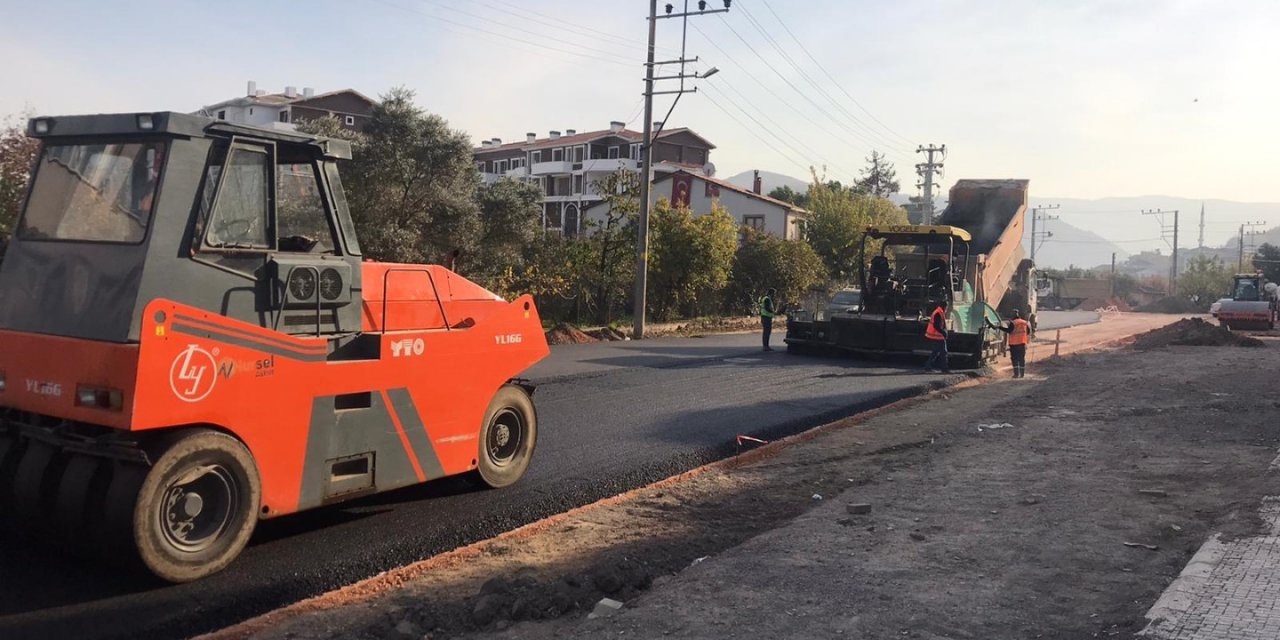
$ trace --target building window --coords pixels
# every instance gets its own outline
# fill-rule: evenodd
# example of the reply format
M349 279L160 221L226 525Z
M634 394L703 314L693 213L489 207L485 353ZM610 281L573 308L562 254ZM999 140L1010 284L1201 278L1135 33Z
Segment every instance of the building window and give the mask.
M552 162L564 162L564 148L556 148L552 150Z
M478 172L484 173L485 171L485 162L481 161L479 161L475 163L475 165Z
M743 216L743 226L753 229L753 230L763 232L765 228L765 216Z
M618 159L620 154L620 149L616 146L612 146L608 148L608 159Z
M220 120L226 120L226 111L224 110L220 110L217 115L217 119Z
M283 123L289 123L289 110L282 110L278 116L279 121Z
M583 182L584 182L582 174L575 174L573 177L573 194L581 194L583 191Z
M584 161L585 151L585 146L578 146L573 148L573 163L581 163Z
M346 126L355 126L355 117L350 115L346 115L344 121Z
M541 150L537 150L539 151L534 151L530 153L531 158L530 163L540 163L542 160L542 154Z
M507 170L508 166L508 161L504 160L500 160L495 162L495 173L502 174Z
M630 153L629 157L633 160L639 160L640 154L640 144L630 144Z

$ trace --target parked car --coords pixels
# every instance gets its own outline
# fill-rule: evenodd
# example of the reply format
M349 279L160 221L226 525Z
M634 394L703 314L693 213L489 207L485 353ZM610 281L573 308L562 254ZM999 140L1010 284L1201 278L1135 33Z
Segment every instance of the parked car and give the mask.
M826 308L826 317L830 318L833 315L839 313L856 313L861 310L862 302L862 291L858 288L848 288L838 291L832 298Z

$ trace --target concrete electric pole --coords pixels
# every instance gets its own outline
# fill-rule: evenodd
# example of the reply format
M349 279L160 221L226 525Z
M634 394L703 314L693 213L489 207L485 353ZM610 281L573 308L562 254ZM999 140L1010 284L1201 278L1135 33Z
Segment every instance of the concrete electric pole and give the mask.
M1169 295L1176 295L1177 287L1177 276L1179 271L1178 252L1179 210L1166 211L1158 210L1142 210L1143 215L1155 215L1161 227L1162 237L1171 248L1172 263L1170 268ZM1166 222L1165 216L1171 212L1173 216L1173 221L1171 225ZM1169 237L1170 233L1172 237L1171 242Z
M1237 273L1243 273L1243 263L1245 250L1244 247L1244 241L1246 234L1246 228L1262 227L1266 225L1266 221L1259 221L1255 222L1247 222L1240 225L1239 240L1239 252ZM1251 235L1256 232L1250 231L1247 233Z
M1042 239L1046 239L1053 236L1052 232L1046 231L1037 231L1038 220L1042 220L1047 223L1048 221L1059 219L1058 216L1041 215L1040 211L1053 210L1061 207L1057 204L1043 205L1032 208L1031 247L1030 258L1034 263L1037 250L1037 244L1043 244Z
M1202 202L1199 221L1198 249L1204 249L1205 216L1205 208Z
M932 224L934 211L933 189L935 184L934 177L935 172L941 177L943 166L942 160L935 162L935 154L939 154L945 160L946 152L946 145L936 146L932 144L926 146L918 146L917 153L926 153L926 162L916 165L917 174L923 178L923 182L916 185L923 188L924 202L924 208L921 219L923 224L927 225Z
M673 13L673 4L665 4L666 14L659 16L657 12L657 0L650 0L644 100L644 127L640 153L641 167L640 194L636 265L636 278L634 292L633 339L643 339L645 331L647 302L647 272L649 215L651 211L652 155L652 144L665 125L681 95L688 92L696 92L697 88L686 89L684 83L686 79L707 78L719 71L713 67L702 73L685 74L685 65L699 59L688 59L685 54L688 17L728 12L731 0L724 0L724 9L706 10L707 2L703 0L698 2L699 11L689 12L689 0L684 0L684 10L680 13ZM682 18L684 28L682 39L681 53L678 59L655 62L656 32L657 19ZM653 129L653 97L657 95L676 95L675 100L655 133ZM654 82L679 79L680 85L678 89L666 91L654 91ZM655 67L677 63L681 70L675 75L655 76Z

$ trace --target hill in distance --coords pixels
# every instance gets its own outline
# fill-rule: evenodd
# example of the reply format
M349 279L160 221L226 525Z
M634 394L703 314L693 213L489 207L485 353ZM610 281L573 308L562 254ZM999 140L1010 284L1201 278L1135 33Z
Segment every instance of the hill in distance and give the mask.
M789 186L793 191L804 193L808 191L809 181L779 173L761 170L760 174L762 181L762 193L766 195L774 189L783 186ZM723 179L735 185L749 190L753 187L754 173L751 169Z

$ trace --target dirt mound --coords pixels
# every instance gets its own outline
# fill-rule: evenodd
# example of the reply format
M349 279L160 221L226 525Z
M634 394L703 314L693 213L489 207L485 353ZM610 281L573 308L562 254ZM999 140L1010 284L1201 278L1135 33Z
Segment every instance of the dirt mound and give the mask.
M562 322L550 330L545 333L548 345L578 344L598 342L598 339L586 333L567 323Z
M627 340L628 336L616 329L611 327L603 327L584 332L588 335L600 341L620 341Z
M1185 318L1170 325L1138 335L1134 346L1139 349L1150 349L1165 346L1222 346L1261 347L1265 344L1260 340L1233 332L1199 318Z
M1106 298L1098 297L1094 297L1086 300L1076 307L1079 310L1085 310L1089 311L1100 310L1104 310L1114 306L1117 311L1124 312L1128 312L1133 310L1124 300L1117 297Z
M1190 301L1182 298L1172 297L1165 297L1137 308L1137 311L1148 313L1202 313L1206 311L1208 307L1201 307Z

